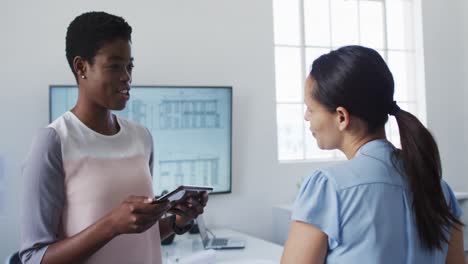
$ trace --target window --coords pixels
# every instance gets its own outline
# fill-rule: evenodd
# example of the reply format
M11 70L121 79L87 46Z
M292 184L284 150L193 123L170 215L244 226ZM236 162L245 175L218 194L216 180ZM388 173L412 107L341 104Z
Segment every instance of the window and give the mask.
M338 151L325 151L318 148L303 118L305 107L303 100L303 84L312 63L318 56L345 45L357 44L373 48L378 51L387 62L395 80L395 97L400 107L416 115L424 124L425 120L425 101L421 33L420 0L273 0L275 64L278 146L278 157L279 161L298 160L331 160L345 157ZM398 128L392 116L386 126L387 136L396 146L400 146Z

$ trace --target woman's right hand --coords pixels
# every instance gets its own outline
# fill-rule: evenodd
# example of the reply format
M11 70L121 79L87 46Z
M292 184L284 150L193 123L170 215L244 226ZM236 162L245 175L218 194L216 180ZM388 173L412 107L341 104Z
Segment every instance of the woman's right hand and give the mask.
M170 201L160 202L155 202L153 198L138 196L130 196L120 204L120 206L112 210L107 216L110 221L114 236L131 233L141 233L145 231L155 224L171 207Z

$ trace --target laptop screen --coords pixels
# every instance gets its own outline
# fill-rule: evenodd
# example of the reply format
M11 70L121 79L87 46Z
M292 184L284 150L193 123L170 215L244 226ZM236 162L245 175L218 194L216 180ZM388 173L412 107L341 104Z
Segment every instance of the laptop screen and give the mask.
M209 239L206 228L204 221L202 216L198 216L197 218L197 222L199 230L199 232L203 243L205 246L207 242L208 244Z

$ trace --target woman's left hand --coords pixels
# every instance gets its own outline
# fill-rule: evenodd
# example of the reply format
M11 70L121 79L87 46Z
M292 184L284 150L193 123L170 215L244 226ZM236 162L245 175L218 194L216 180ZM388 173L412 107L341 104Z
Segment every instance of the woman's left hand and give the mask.
M202 214L207 203L208 199L208 193L205 191L201 192L195 193L187 193L182 199L177 201L169 210L170 213L176 214L176 225L180 227L184 226L190 221L198 217L198 215Z

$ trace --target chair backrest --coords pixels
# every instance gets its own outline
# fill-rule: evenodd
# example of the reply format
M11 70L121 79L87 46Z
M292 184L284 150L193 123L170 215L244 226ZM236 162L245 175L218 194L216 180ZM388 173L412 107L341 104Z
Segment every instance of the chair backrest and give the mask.
M22 264L21 260L20 259L19 254L20 253L16 252L12 254L7 258L7 259L5 263L6 264Z

